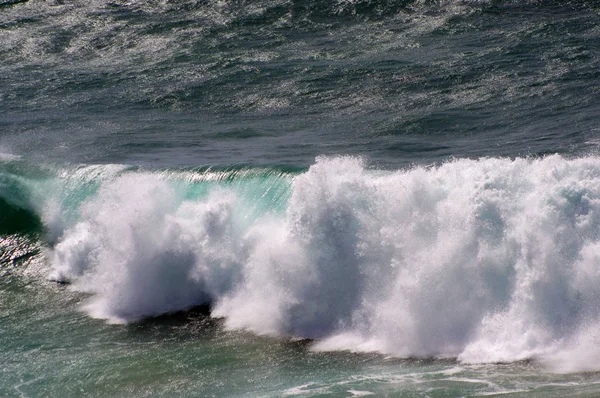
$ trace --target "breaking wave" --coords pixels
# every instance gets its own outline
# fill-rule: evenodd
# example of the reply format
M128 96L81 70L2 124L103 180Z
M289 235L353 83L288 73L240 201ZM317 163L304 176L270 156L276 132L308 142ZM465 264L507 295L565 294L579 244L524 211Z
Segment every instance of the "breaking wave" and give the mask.
M306 172L294 173L271 169L171 171L147 171L106 166L79 169L80 175L94 176L65 197L71 201L44 207L42 218L57 240L49 256L54 280L71 282L71 288L91 294L83 309L92 316L120 323L209 303L214 317L224 317L226 326L262 334L315 339L313 349L375 351L401 357L456 357L463 362L491 362L536 359L565 370L600 369L598 346L600 319L600 159L596 157L569 159L556 155L538 159L461 159L436 166L387 171L369 169L360 158L320 158Z

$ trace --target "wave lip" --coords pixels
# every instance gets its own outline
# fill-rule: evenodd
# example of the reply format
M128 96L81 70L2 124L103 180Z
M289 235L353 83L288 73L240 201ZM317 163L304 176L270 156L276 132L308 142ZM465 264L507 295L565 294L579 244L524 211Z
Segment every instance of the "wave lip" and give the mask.
M600 367L591 354L579 363L568 352L595 352L593 331L598 327L600 195L600 158L566 159L557 155L539 159L501 159L457 160L437 166L387 172L367 169L361 160L351 157L321 158L306 172L295 176L270 174L235 185L226 181L180 180L145 172L125 173L102 183L98 192L82 203L79 222L67 228L52 253L56 280L71 279L74 288L94 294L85 309L92 315L120 323L203 304L210 304L214 316L225 317L227 327L247 329L262 334L316 339L314 349L376 351L402 357L455 357L464 362L502 362L536 358L552 365L570 358L568 369ZM282 190L290 193L275 200L267 192ZM190 190L204 193L190 197Z

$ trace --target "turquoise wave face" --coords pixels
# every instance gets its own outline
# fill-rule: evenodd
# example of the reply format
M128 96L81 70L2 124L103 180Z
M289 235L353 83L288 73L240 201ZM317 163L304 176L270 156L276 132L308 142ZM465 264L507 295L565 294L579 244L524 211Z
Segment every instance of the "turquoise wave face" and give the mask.
M0 171L0 194L1 218L0 231L4 234L16 233L43 232L42 219L49 221L49 214L54 211L59 212L62 222L71 223L78 221L81 207L98 193L102 186L116 179L128 176L151 176L158 181L166 181L172 189L176 191L180 202L206 199L212 190L219 188L235 190L254 206L253 215L248 215L250 222L259 215L268 212L280 212L285 210L285 199L289 193L290 182L300 169L282 168L248 168L243 166L226 168L192 168L175 170L164 169L146 170L122 165L60 166L33 167L23 161L2 163Z
M121 178L130 176L134 179L150 176L158 182L165 182L176 194L178 204L188 201L201 201L216 189L233 189L250 204L244 215L245 224L249 224L266 213L277 214L285 211L285 202L289 192L291 179L299 171L288 168L254 169L243 167L217 168L193 168L174 170L163 169L151 171L123 165L64 166L50 165L38 166L16 159L3 161L0 165L0 237L2 241L0 263L4 267L19 264L33 256L39 256L41 248L46 245L52 246L59 242L65 232L81 221L81 214L87 203L95 198L103 186ZM117 219L120 208L114 207Z

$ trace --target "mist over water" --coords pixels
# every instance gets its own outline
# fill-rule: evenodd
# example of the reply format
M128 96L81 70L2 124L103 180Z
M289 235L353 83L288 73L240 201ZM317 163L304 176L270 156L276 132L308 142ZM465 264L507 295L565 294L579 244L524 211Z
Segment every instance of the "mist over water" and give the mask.
M265 0L47 1L0 1L0 330L1 396L239 396L390 395L464 396L498 394L553 396L598 393L600 184L599 132L600 96L600 9L595 1L421 1L353 0L319 1Z

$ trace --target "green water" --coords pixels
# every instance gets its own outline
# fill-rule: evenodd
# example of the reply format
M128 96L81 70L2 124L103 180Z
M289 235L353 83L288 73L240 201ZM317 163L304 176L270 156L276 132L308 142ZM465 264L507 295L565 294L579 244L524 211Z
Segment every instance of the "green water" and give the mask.
M461 366L453 360L403 360L368 354L336 353L318 353L310 351L310 342L262 338L245 332L224 330L221 322L201 314L187 313L153 319L130 325L108 325L101 321L90 319L77 310L78 303L86 298L68 291L67 287L10 277L3 279L1 302L3 310L13 308L1 318L3 342L0 357L2 364L1 396L46 396L50 397L85 396L319 396L323 395L350 396L370 392L382 395L448 397L496 394L513 392L515 396L559 396L580 394L590 396L600 392L600 375L594 373L571 375L542 375L536 363Z
M99 320L92 320L76 309L85 296L67 291L68 287L4 275L0 305L3 310L1 359L2 365L0 394L7 397L30 396L64 397L69 396L244 396L253 397L304 396L354 396L370 392L382 396L417 397L423 396L436 397L476 396L510 393L510 396L591 396L600 393L600 373L588 373L565 375L545 374L540 366L532 362L522 362L510 364L462 365L451 359L397 359L374 354L320 353L311 351L309 342L264 338L246 332L224 330L222 322L198 313L185 313L153 319L130 325L108 325Z

